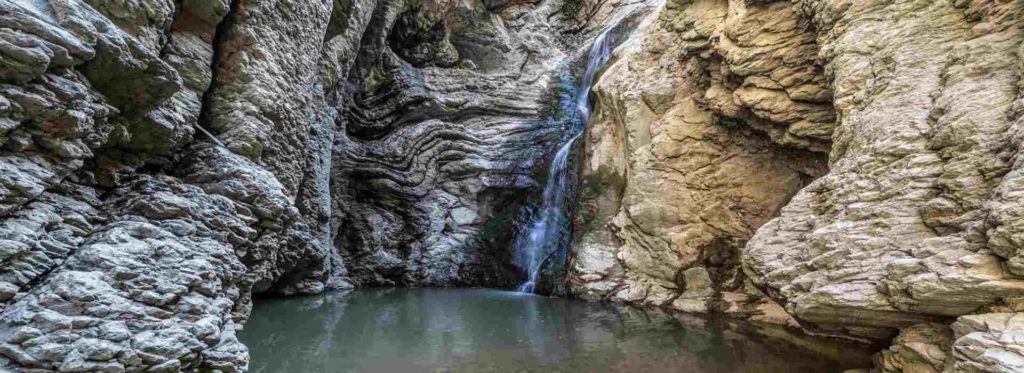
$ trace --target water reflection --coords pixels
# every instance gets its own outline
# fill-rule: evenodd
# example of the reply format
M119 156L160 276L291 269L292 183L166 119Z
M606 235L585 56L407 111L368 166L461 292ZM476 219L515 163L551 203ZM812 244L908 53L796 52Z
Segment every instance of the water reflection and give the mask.
M566 371L571 372L726 372L831 371L871 365L865 355L849 354L846 361L838 361L796 349L784 343L758 340L705 325L691 326L665 315L654 315L631 309L558 298L549 298L511 292L470 289L368 289L345 294L335 293L316 297L268 299L260 300L240 336L251 350L253 372L482 372Z

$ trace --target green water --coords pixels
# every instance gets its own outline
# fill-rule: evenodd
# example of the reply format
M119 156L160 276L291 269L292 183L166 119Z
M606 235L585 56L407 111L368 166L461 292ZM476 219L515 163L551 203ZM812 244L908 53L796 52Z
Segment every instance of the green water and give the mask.
M309 297L258 299L251 317L239 337L251 351L250 372L700 372L826 372L870 366L867 355L853 349L839 354L841 362L825 354L807 352L780 341L748 337L725 328L662 314L653 314L633 309L560 298L550 298L503 291L475 289L371 289Z

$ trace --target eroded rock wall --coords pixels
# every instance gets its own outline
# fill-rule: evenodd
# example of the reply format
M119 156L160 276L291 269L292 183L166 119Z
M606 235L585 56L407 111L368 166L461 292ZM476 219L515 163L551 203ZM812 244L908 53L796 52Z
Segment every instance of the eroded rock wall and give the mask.
M545 162L561 130L553 116L557 70L569 75L575 40L586 36L572 21L549 15L559 3L450 1L95 0L0 0L0 370L73 371L244 371L249 354L233 333L249 314L252 293L309 293L356 285L511 285L520 275L511 265L509 246L520 208L538 193Z
M350 280L359 285L417 285L510 286L519 280L519 273L511 264L511 228L530 192L538 189L548 152L560 138L560 128L548 119L557 82L552 73L568 55L558 47L555 28L545 22L546 11L530 11L531 7L515 5L499 14L476 2L424 4L380 3L361 42L363 46L354 61L353 73L343 85L349 96L340 119L345 133L334 142L332 199L336 218L334 243L347 264Z
M597 111L588 129L584 154L582 204L571 279L579 295L590 298L611 299L690 312L726 312L750 315L758 308L771 307L750 291L739 268L741 249L757 228L770 219L796 192L827 170L824 152L835 115L828 100L832 96L817 62L815 38L803 35L797 14L788 4L752 5L722 1L668 2L658 13L648 16L635 37L616 51L619 58L608 67L595 89Z
M958 326L979 324L971 319L1003 319L978 313L1019 311L1024 282L1013 259L1020 246L1011 216L1021 201L1012 197L1019 152L1019 100L1021 3L996 1L856 3L802 1L798 5L813 21L835 91L835 106L839 115L830 162L830 173L799 193L777 218L761 229L748 246L744 268L799 318L826 327L848 328L851 333L873 333L860 327L903 328L918 322L958 319L953 349L956 361L951 370L1024 370L1019 344L1010 337L981 337L989 329ZM1000 335L1007 326L994 326L991 333ZM991 340L1002 340L1004 345L991 344Z
M508 286L520 279L509 252L524 205L536 202L551 153L564 138L558 107L588 36L627 2L584 1L310 0L0 0L0 369L84 371L245 370L248 355L233 333L249 314L252 292L313 293L334 287L387 285ZM895 340L879 360L884 371L1011 371L1024 369L1021 339L1024 286L1020 70L1022 4L1016 1L674 0L658 4L615 55L594 89L596 109L580 147L581 192L568 280L578 296L695 313L715 313L802 328L812 333L872 340Z
M1011 296L1019 296L1022 283L1014 273L1009 253L990 244L990 232L999 237L1006 228L989 210L1012 206L1014 201L988 201L1003 197L996 190L1007 176L1017 147L1013 142L1011 109L1017 95L1019 37L1011 3L989 9L967 4L961 10L951 4L899 2L888 5L856 5L837 13L836 4L801 4L815 15L836 93L836 107L840 118L830 161L830 173L797 195L777 219L765 226L748 246L748 270L768 286L777 289L795 313L808 320L857 305L841 313L860 324L895 327L930 316L959 316ZM856 267L855 277L836 277L828 274ZM860 20L882 13L888 14L886 22ZM965 12L982 11L970 22ZM827 321L843 322L826 315Z
M881 360L886 371L1015 371L1024 369L1018 322L1024 281L1018 268L1020 250L1018 180L1022 4L1012 1L693 1L668 1L658 14L650 16L634 41L623 47L596 87L597 113L589 129L583 164L584 192L570 280L577 295L701 313L716 313L801 327L809 332L870 340L888 340L902 331Z

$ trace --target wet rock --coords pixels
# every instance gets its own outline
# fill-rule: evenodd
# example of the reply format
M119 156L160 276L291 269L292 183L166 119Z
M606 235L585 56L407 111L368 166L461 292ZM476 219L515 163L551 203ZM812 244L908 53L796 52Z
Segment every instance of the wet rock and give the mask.
M126 0L4 1L0 6L0 259L0 368L60 371L245 371L249 355L233 331L249 314L252 292L313 293L356 285L509 285L518 279L507 249L522 208L537 191L549 148L560 140L556 104L557 69L566 80L581 36L562 32L576 25L546 18L549 9L523 2L504 3L380 0L295 2Z
M0 368L51 371L246 371L248 355L233 333L248 315L252 292L315 293L326 289L378 285L509 286L520 279L508 249L539 196L548 161L563 138L565 96L589 36L629 3L585 1L318 0L305 2L165 0L38 0L0 3ZM885 370L1013 371L1022 369L1018 319L1024 287L1020 74L1021 8L1015 1L768 1L681 0L655 4L655 12L626 22L632 36L617 51L594 89L596 109L579 148L580 198L568 277L574 295L698 313L718 313L838 336L884 341L900 333L883 356Z
M357 285L480 285L510 287L520 280L521 271L511 265L513 226L526 220L522 208L539 201L548 161L561 143L565 112L556 106L574 85L567 63L578 61L569 52L583 52L582 34L575 39L557 38L561 25L545 16L551 7L523 7L515 15L488 9L482 2L378 2L347 80L348 88L354 91L338 118L345 131L336 137L332 160L332 226L338 229L332 238L344 261L351 281Z

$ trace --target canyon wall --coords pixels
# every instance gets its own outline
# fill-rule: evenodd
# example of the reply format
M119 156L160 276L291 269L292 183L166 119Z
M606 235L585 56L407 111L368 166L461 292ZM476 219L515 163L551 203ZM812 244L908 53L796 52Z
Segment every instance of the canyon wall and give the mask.
M0 0L0 368L45 371L244 371L248 364L248 350L235 338L235 330L249 315L252 293L295 294L358 286L510 286L520 280L509 251L521 209L538 196L546 161L561 135L556 114L558 77L583 35L574 19L558 14L560 2L542 6L523 1L257 0Z
M1024 4L1013 1L832 1L671 0L646 19L636 38L616 51L617 57L595 88L598 112L589 127L582 168L584 182L570 280L577 295L687 312L712 313L798 327L811 333L885 342L900 333L879 364L885 371L1024 371L1021 339L1024 283L1019 254L1022 247L1019 182L1021 31Z
M305 294L355 286L513 286L523 275L512 263L511 245L540 194L549 160L564 139L565 107L588 40L628 1L408 0L0 0L0 370L71 371L245 371L249 356L234 332L249 317L252 293ZM580 183L567 280L574 296L783 325L820 335L893 343L879 358L886 371L1024 371L1024 189L1020 84L1022 3L1010 0L672 0L647 4L652 8L620 45L594 88L595 111L577 148Z

